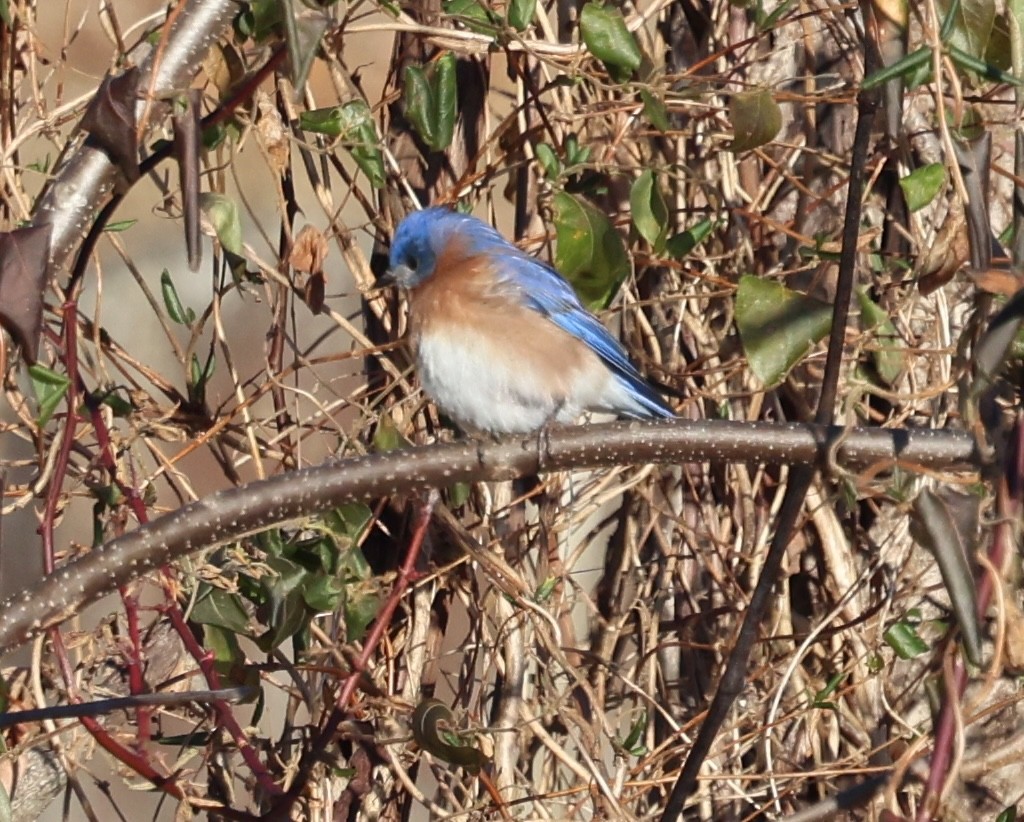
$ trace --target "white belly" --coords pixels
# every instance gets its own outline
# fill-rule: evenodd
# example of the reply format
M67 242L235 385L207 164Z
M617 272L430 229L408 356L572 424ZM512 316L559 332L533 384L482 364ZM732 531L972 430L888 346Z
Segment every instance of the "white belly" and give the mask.
M568 423L576 420L588 404L580 392L582 374L564 374L558 382L542 377L551 370L523 360L522 351L498 348L482 335L463 328L459 333L425 333L418 339L417 364L422 387L443 411L464 427L494 433L532 432L551 422ZM602 383L608 378L608 372L602 368L598 377Z

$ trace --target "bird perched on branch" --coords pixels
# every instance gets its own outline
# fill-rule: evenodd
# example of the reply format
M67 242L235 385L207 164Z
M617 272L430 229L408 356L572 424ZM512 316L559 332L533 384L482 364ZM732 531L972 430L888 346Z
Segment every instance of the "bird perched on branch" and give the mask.
M439 207L411 213L398 227L390 251L390 268L380 282L402 286L409 294L409 334L422 387L462 427L495 434L533 432L552 422L575 422L585 410L602 411L632 418L668 418L676 415L630 362L624 349L579 300L572 287L549 265L524 253L482 220Z

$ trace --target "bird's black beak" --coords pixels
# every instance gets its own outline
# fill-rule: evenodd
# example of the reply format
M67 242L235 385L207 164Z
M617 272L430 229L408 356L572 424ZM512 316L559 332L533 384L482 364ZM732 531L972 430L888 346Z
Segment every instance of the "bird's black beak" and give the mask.
M413 272L407 265L397 265L387 270L377 281L377 287L399 286L403 286L410 281Z

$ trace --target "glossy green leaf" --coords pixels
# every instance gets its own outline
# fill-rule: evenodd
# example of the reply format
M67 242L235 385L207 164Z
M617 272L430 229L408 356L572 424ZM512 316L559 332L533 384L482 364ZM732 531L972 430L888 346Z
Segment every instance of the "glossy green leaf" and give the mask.
M248 613L241 603L239 595L201 582L200 590L190 614L190 619L199 624L216 626L237 634L245 635L249 632L250 618Z
M456 74L457 62L454 53L446 52L431 65L429 73L418 66L407 66L405 70L403 100L405 115L424 142L435 151L442 151L451 144L457 113L457 89Z
M304 589L310 577L309 572L300 565L282 557L267 557L267 564L275 573L261 578L260 584L266 594L266 604L261 608L260 616L268 627L268 631L257 639L261 650L268 651L277 647L288 638L293 636L305 627L311 616L305 604Z
M931 203L943 188L946 181L946 172L943 163L932 163L916 169L912 172L898 181L904 193L908 208L912 211L917 211Z
M494 36L498 32L501 22L500 18L481 0L443 0L442 7L446 14L460 22L473 32Z
M308 607L314 612L333 612L343 602L345 591L344 584L339 580L325 573L318 573L309 578L303 589L303 598Z
M299 127L307 132L324 134L331 137L339 137L342 131L341 120L341 106L335 106L299 112Z
M587 2L580 15L580 32L587 49L596 57L607 65L631 71L637 70L641 66L642 55L636 40L627 27L621 12L617 9L600 5L594 2Z
M404 73L403 94L404 114L424 142L432 148L436 140L434 122L434 111L433 90L425 72L421 67L411 65L406 67Z
M734 140L728 147L730 151L738 153L756 148L768 143L775 138L781 129L782 123L781 109L768 88L732 94L729 105Z
M446 52L434 62L434 71L431 81L434 89L435 113L434 111L436 143L432 146L439 151L447 148L452 144L457 113L458 92L457 87L457 61L453 52Z
M769 387L781 381L792 366L801 360L813 346L827 335L831 326L832 309L830 305L790 290L777 282L747 275L741 278L736 295L736 321L745 354L753 372Z
M565 192L557 192L553 198L554 214L557 240L556 267L570 281L581 298L591 309L606 308L630 270L629 258L622 238L606 216L588 203Z
M240 257L243 251L241 224L238 208L234 200L224 195L208 192L200 194L200 206L213 228L219 241L225 250Z
M354 160L367 177L374 188L381 188L387 183L383 155L371 110L365 101L358 98L343 105L300 113L300 125L304 130L339 138L346 144Z
M161 275L161 289L167 314L175 323L190 326L195 319L195 312L190 308L185 308L181 303L169 271L164 269Z
M351 542L358 540L362 535L367 526L371 523L374 517L372 509L364 503L346 503L332 510L325 518L332 532L344 537Z
M526 30L531 24L535 16L536 4L536 0L510 0L508 8L508 22L511 27L520 32Z
M873 331L874 343L871 354L875 368L880 378L891 387L906 369L906 361L903 341L887 313L868 296L866 289L859 287L856 291L861 310L861 323L865 330Z
M705 218L684 231L669 238L665 246L669 255L675 259L683 259L687 255L710 235L714 228L715 224L711 218Z
M66 375L55 372L39 364L35 364L27 368L39 408L37 423L40 428L44 427L66 395L70 385L70 380Z
M645 169L633 183L630 193L631 218L639 233L650 245L657 254L664 250L668 232L668 209L654 173L652 169Z
M929 647L918 634L915 626L907 622L895 622L883 632L883 639L895 652L902 659L909 660L928 652Z

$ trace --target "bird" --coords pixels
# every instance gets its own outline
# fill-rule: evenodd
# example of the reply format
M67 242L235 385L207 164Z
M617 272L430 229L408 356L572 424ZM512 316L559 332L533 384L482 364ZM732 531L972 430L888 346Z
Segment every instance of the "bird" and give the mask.
M428 396L463 430L499 435L537 432L552 424L571 424L591 410L636 419L674 418L675 413L631 363L624 348L582 303L570 284L548 264L522 251L484 220L439 206L411 212L398 225L389 251L389 266L379 284L400 286L407 293L409 339L421 385Z

